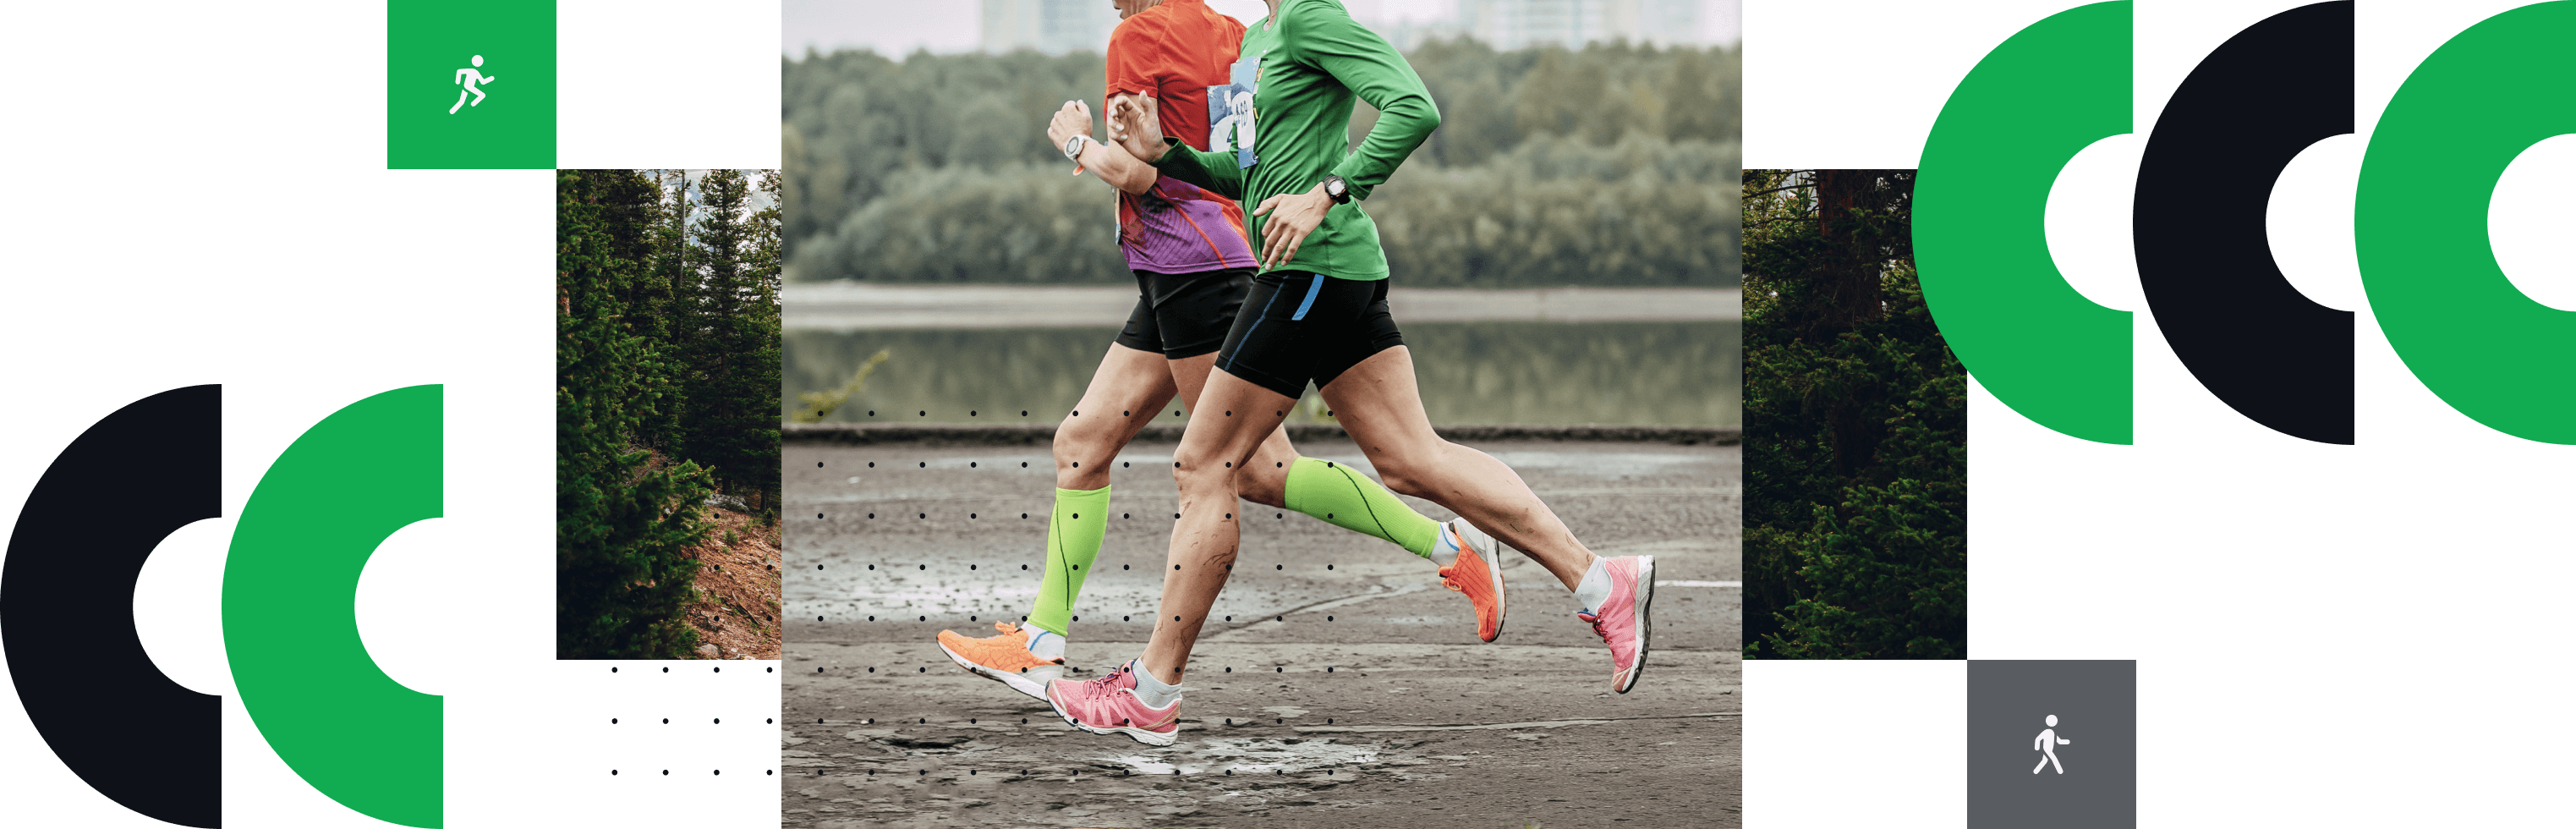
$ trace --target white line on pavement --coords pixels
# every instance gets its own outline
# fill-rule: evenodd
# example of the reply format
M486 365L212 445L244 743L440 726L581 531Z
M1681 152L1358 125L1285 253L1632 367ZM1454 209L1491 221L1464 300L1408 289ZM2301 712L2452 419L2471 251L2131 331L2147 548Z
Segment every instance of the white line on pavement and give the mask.
M1474 730L1503 730L1533 728L1552 728L1570 726L1597 725L1624 720L1706 718L1717 717L1742 717L1742 712L1715 712L1679 715L1627 717L1591 719L1483 724L1433 724L1378 726L1293 726L1299 733L1334 732L1350 733Z

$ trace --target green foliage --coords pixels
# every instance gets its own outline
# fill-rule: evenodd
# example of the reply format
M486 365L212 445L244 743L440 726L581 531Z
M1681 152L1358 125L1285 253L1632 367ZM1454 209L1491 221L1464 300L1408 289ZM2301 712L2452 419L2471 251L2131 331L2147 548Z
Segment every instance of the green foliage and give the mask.
M794 243L841 226L848 215L886 192L898 172L939 168L1005 166L1015 163L1064 163L1044 137L1043 126L1054 110L1067 100L1097 101L1105 90L1103 61L1098 55L1043 56L1025 51L1000 56L914 54L899 63L868 51L844 51L786 61L783 70L785 180L786 238Z
M1367 202L1391 266L1408 287L1506 287L1596 285L1713 287L1732 284L1740 265L1735 188L1707 185L1735 176L1736 148L1696 140L1669 142L1632 132L1615 144L1595 145L1575 137L1536 137L1470 168L1445 168L1429 163L1407 164Z
M1959 658L1965 656L1966 377L1924 305L1909 246L1912 171L1755 171L1744 172L1746 393L1745 532L1747 654L1797 658Z
M1053 166L1017 163L996 167L964 166L907 170L890 176L887 193L847 216L831 234L806 240L795 255L799 277L836 273L878 282L1135 284L1116 240L1115 200L1100 182L1066 175L1060 155Z
M686 548L704 542L711 531L700 506L718 489L732 493L774 523L779 485L779 436L775 416L782 361L778 301L779 175L715 169L693 183L683 171L559 171L558 510L558 655L564 658L677 658L692 654L698 638L680 616L695 594L695 564ZM754 190L768 194L767 207L754 209Z
M766 520L776 512L779 491L780 445L775 397L781 381L778 251L779 208L774 204L758 211L750 209L754 184L742 171L719 169L705 173L684 250L692 257L684 289L685 302L673 331L685 371L682 384L686 402L684 455L707 466L722 490L742 499ZM762 175L763 188L775 195L775 173Z
M645 334L655 327L648 311L667 307L648 267L651 247L636 244L659 219L659 187L634 171L559 172L558 507L558 656L564 658L666 658L686 655L696 647L696 633L677 618L693 587L693 565L684 550L709 532L696 507L711 492L705 471L694 463L665 464L636 442L640 432L676 402L670 352Z
M852 396L862 393L869 376L890 357L890 349L880 349L855 371L847 382L835 389L819 392L798 393L797 399L806 405L807 409L791 414L790 421L800 423L819 423L846 404Z
M1738 162L1740 51L1610 45L1501 52L1462 38L1425 44L1408 57L1441 109L1444 124L1364 206L1380 225L1391 264L1410 285L1509 287L1552 285L1733 285L1740 265L1733 180ZM863 51L810 55L785 66L785 252L795 280L1123 284L1132 279L1116 249L1114 198L1096 181L1075 177L1042 135L1046 120L1065 100L1097 101L1103 90L1101 60L1094 55L912 55L899 62ZM1375 123L1376 111L1361 105L1353 117L1354 143Z

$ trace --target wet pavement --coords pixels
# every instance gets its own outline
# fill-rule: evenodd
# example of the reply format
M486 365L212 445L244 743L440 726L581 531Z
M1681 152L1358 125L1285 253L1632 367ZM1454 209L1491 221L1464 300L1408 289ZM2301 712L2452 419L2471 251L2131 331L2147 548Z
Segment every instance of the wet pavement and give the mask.
M787 448L786 826L1308 826L1737 825L1740 806L1740 454L1737 447L1594 442L1503 442L1478 445L1513 466L1597 554L1658 556L1654 652L1636 690L1608 694L1609 658L1563 586L1518 553L1505 553L1512 614L1501 643L1477 643L1467 600L1441 587L1431 564L1395 546L1299 515L1249 505L1237 570L1194 654L1179 745L1161 749L1071 730L1041 702L957 669L931 642L941 628L981 636L997 618L1017 621L1035 592L1053 474L1043 445L917 447L790 444ZM1119 458L1108 539L1078 605L1067 662L1086 678L1138 653L1151 629L1173 506L1169 444L1137 444ZM1304 454L1367 468L1348 442L1301 445ZM1436 520L1450 514L1426 502L1409 501Z

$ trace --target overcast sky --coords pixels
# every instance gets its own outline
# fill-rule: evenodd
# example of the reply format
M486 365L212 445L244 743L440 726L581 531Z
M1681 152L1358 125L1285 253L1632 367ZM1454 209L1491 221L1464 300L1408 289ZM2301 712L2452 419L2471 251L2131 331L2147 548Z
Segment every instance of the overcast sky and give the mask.
M965 0L923 3L906 0L783 0L784 52L790 57L801 57L809 47L826 52L841 48L872 48L882 54L898 56L923 48L940 53L973 51L980 45L980 2ZM1356 19L1372 25L1408 20L1426 23L1455 15L1455 0L1343 0ZM1702 0L1703 37L1715 42L1731 42L1739 37L1738 0ZM1266 14L1263 0L1205 0L1211 7L1250 23ZM1095 0L1106 7L1111 0Z

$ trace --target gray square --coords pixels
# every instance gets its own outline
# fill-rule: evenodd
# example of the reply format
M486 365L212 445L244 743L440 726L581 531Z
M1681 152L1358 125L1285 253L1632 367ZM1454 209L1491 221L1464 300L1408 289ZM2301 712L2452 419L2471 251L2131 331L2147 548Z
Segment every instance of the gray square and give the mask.
M2022 827L2133 829L2136 823L2136 662L2132 660L1970 660L1968 665L1967 808L1969 829L2018 829ZM2043 733L2054 739L2045 753L2034 745Z

